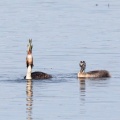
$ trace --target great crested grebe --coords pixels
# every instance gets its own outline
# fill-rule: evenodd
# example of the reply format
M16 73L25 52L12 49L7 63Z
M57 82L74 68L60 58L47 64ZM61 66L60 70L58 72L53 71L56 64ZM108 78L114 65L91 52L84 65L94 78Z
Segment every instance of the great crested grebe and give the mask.
M33 65L33 61L32 50L33 46L32 43L32 39L29 39L29 43L27 47L27 55L26 60L27 72L25 77L23 78L28 79L47 79L52 78L52 76L46 73L38 71L36 72L32 72Z
M77 74L78 78L97 78L110 77L110 75L108 71L106 70L97 70L86 72L85 73L86 63L85 61L80 61L79 65L81 68L80 72L78 72L78 76Z

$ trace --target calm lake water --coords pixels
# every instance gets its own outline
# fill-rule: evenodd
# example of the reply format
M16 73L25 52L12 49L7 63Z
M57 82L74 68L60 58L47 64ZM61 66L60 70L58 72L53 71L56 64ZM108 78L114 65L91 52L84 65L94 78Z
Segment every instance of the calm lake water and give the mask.
M120 120L120 108L119 110L120 102L120 55L119 51L120 47L120 0L96 0L92 1L88 0L11 0L13 1L5 0L0 0L0 52L1 50L0 59L1 66L0 69L0 120L76 120ZM25 62L27 46L29 37L33 39L33 46L34 66L33 71L42 71L51 74L54 78L47 80L41 80L25 81L23 78L26 73L26 66ZM77 78L77 74L79 71L79 60L85 60L87 64L87 71L98 69L105 69L109 71L112 77L108 79L91 79L81 80Z

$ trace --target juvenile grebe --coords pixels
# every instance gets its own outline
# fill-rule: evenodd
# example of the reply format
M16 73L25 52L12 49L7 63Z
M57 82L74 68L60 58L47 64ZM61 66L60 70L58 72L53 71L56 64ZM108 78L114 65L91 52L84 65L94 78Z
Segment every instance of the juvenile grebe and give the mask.
M93 71L85 72L86 65L85 61L80 61L79 65L81 68L80 72L78 72L78 77L80 78L84 77L82 78L99 78L106 77L110 77L110 75L108 71L106 70L97 70Z
M33 61L32 50L33 46L32 43L32 39L29 39L29 43L27 47L27 55L26 60L27 72L26 77L25 75L24 79L47 79L52 78L52 76L48 74L43 72L38 72L40 71L36 72L32 72L33 65Z

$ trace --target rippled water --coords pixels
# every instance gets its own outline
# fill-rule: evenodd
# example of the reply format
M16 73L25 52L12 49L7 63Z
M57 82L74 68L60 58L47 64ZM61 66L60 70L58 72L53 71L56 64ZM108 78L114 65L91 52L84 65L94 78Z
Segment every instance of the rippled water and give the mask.
M120 62L119 63L120 56L119 52L120 44L120 4L119 0L110 1L102 0L94 0L96 1L84 0L79 1L77 0L33 0L18 0L16 1L0 0L0 48L1 54L0 61L1 65L0 70L0 120L11 120L15 119L20 120L65 120L69 119L73 120L118 120L120 116L120 96L119 92L120 88L120 68L119 70ZM33 38L33 46L34 66L33 71L43 71L53 75L53 79L45 80L37 81L39 80L27 81L23 79L23 78L26 73L26 67L25 62L28 39ZM79 70L79 60L85 60L87 64L87 71L98 69L106 69L111 73L112 77L109 79L77 79L77 73Z

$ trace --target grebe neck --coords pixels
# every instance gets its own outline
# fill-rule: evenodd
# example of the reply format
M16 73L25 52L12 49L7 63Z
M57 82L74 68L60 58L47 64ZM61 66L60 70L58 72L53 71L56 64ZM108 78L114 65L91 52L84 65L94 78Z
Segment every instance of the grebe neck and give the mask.
M30 64L27 69L26 79L32 79L31 75L32 71L32 68Z

